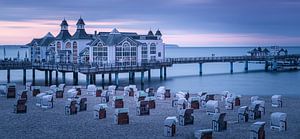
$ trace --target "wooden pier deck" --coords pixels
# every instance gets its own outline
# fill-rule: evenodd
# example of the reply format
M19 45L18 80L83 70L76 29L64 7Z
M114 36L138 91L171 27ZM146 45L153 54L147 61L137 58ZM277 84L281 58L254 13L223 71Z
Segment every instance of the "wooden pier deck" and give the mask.
M233 56L211 57L193 57L171 58L167 58L163 61L159 61L146 63L139 63L133 66L118 66L110 64L108 65L101 65L93 63L91 64L80 64L58 63L49 63L45 62L41 63L32 63L29 61L0 61L0 70L7 70L7 82L10 82L10 70L23 69L23 83L26 83L26 69L32 69L32 79L33 85L35 82L35 70L45 71L45 85L52 85L52 72L55 71L56 80L56 84L58 84L58 72L62 72L62 83L65 83L65 75L68 71L73 73L73 81L74 85L78 84L78 73L86 74L86 80L87 84L91 84L96 83L96 74L102 74L102 82L104 82L104 74L109 74L109 81L111 84L111 74L115 74L115 84L118 85L118 73L129 73L129 80L134 80L135 72L141 72L141 84L144 84L144 72L148 72L148 79L152 78L151 77L151 69L160 69L160 79L166 79L166 71L167 67L171 67L175 64L190 64L195 63L199 64L199 75L202 75L202 64L207 63L223 63L225 62L230 63L230 72L233 73L233 63L237 62L241 63L241 62L245 63L245 71L248 71L248 63L251 62L265 63L265 69L268 70L270 66L272 70L276 70L277 68L288 67L299 68L300 53L296 55L270 56ZM281 63L289 63L287 64L279 64Z

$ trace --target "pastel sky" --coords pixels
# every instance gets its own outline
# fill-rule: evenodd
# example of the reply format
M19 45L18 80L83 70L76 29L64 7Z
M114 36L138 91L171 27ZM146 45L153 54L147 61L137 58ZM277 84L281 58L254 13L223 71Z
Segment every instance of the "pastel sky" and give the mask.
M163 34L164 42L170 44L177 44L181 46L250 46L265 45L300 46L300 0L50 0L0 0L0 45L7 44L25 44L31 41L32 38L38 38L44 36L48 31L57 36L60 29L59 25L62 19L66 18L70 26L70 33L73 34L76 29L75 23L80 16L85 20L87 32L92 34L95 30L100 31L109 31L116 27L121 31L131 31L146 34L150 28L155 31L159 28Z

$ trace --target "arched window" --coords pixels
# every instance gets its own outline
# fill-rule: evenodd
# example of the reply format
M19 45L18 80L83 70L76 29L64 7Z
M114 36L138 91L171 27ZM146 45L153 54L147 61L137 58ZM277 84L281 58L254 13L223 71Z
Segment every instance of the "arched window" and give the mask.
M150 54L156 54L156 47L155 43L151 43L150 46Z
M98 42L97 46L94 46L93 49L93 61L97 63L101 64L105 62L107 62L108 58L108 49L107 47L103 45L104 44L100 42L99 44Z
M57 50L61 50L61 43L59 42L57 42Z
M78 55L78 48L77 43L75 40L73 43L73 62L76 63L77 63Z
M142 53L141 51L142 57L142 62L147 62L148 60L148 49L147 44L143 44L142 47Z

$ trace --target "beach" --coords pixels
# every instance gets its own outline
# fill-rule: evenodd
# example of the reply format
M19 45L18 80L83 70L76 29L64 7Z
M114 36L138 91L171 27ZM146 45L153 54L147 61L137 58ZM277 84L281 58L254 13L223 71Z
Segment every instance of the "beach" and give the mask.
M113 122L115 108L111 107L112 99L110 95L110 100L108 104L107 115L105 119L97 120L93 118L93 106L100 103L100 98L96 98L95 96L87 95L85 86L83 86L81 97L87 97L87 111L78 112L76 115L65 115L65 105L68 98L54 98L54 108L44 110L39 107L35 106L36 98L32 97L32 93L28 93L27 108L27 113L23 114L19 114L13 113L13 109L16 99L8 99L2 95L0 98L0 139L13 138L87 138L139 138L171 138L169 137L163 137L164 121L167 116L177 116L177 109L171 105L172 99L160 100L156 99L156 108L150 110L150 115L146 116L136 116L136 103L133 97L125 96L124 101L124 107L129 109L129 125L117 125ZM299 127L300 120L299 116L300 110L300 96L285 96L283 94L283 108L275 108L271 107L271 96L259 96L261 100L265 100L265 106L266 112L261 119L255 120L250 120L246 123L237 123L237 111L239 107L236 107L232 110L226 110L224 106L224 102L219 103L221 111L226 113L225 121L228 120L227 130L220 132L213 132L213 138L220 139L240 139L249 138L250 132L250 125L257 121L266 121L265 129L266 139L284 139L282 138L296 139L300 137L300 125ZM177 124L177 131L176 136L172 138L192 138L195 130L211 128L211 116L207 115L204 108L194 111L195 120L193 125L181 126ZM282 112L287 113L287 131L270 130L270 114L273 112ZM250 105L250 96L245 95L241 97L241 106ZM17 85L17 93L26 87L21 85ZM117 89L117 95L123 95L123 88ZM41 87L42 92L49 90L49 87ZM72 87L67 85L65 92ZM220 101L220 96L216 96L215 98Z

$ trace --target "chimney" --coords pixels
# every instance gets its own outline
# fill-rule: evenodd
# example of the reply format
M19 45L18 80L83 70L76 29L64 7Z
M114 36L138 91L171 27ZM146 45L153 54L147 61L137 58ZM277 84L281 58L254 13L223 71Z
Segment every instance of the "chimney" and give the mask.
M97 31L95 29L94 34L94 36L97 37Z

